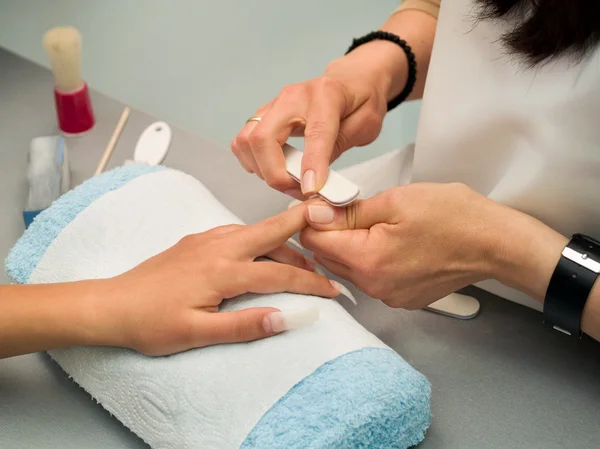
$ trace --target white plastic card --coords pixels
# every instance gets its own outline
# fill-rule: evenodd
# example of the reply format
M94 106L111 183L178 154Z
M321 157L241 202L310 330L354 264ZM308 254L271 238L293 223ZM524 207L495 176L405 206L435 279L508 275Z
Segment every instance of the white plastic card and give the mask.
M136 163L144 163L150 165L160 165L168 151L171 140L171 129L167 123L158 121L152 124L143 131L138 140L134 152L134 159Z
M358 197L360 192L358 186L338 173L330 169L327 181L323 187L318 193L321 198L334 206L340 207L348 205L355 201ZM285 143L283 150L286 161L286 167L287 171L296 181L301 182L302 173L301 172L301 166L303 153L299 150Z

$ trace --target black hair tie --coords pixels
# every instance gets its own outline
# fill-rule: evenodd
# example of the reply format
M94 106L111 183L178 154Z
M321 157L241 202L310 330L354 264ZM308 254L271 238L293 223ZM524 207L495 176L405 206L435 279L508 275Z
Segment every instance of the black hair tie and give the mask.
M407 42L396 35L385 31L374 31L358 39L354 39L352 44L345 54L349 53L353 50L361 45L365 44L374 40L386 40L394 43L401 47L407 57L408 63L408 75L405 87L399 94L399 95L388 103L387 107L387 111L390 111L399 105L408 98L412 91L416 82L417 74L417 65L415 56Z

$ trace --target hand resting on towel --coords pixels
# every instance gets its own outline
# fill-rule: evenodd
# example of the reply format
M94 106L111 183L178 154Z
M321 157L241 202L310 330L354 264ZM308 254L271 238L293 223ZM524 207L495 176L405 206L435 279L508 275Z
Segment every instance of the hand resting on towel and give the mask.
M340 293L329 280L312 272L312 264L285 244L287 239L306 227L304 204L253 225L246 226L236 225L218 227L203 233L187 236L172 247L123 274L113 278L59 284L13 285L0 286L0 358L76 345L105 345L131 348L148 355L164 355L215 344L256 340L288 330L290 321L285 314L293 313L265 307L217 314L221 301L249 292L258 293L291 292L333 298ZM254 260L263 256L280 263L272 263Z

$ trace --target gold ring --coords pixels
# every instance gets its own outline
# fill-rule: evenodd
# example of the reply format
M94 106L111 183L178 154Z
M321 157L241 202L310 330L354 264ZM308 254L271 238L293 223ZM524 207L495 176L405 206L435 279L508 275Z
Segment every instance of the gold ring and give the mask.
M254 121L259 122L261 121L261 117L253 117L249 118L246 122L247 123Z

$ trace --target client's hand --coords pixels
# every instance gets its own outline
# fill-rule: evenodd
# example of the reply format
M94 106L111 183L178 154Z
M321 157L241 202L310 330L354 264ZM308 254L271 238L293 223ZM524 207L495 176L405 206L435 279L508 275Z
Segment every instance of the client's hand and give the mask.
M311 264L301 255L285 245L286 240L306 226L304 215L306 205L301 205L257 224L248 226L231 225L218 228L200 234L188 236L166 251L144 262L130 271L109 281L110 294L103 297L97 308L108 318L107 325L123 339L115 344L133 348L147 355L162 355L214 344L255 340L276 334L285 330L285 313L272 308L255 308L232 312L217 313L221 301L249 292L260 293L290 292L335 298L339 293L327 278L313 273ZM253 261L262 255L280 263ZM113 300L107 304L107 297Z

